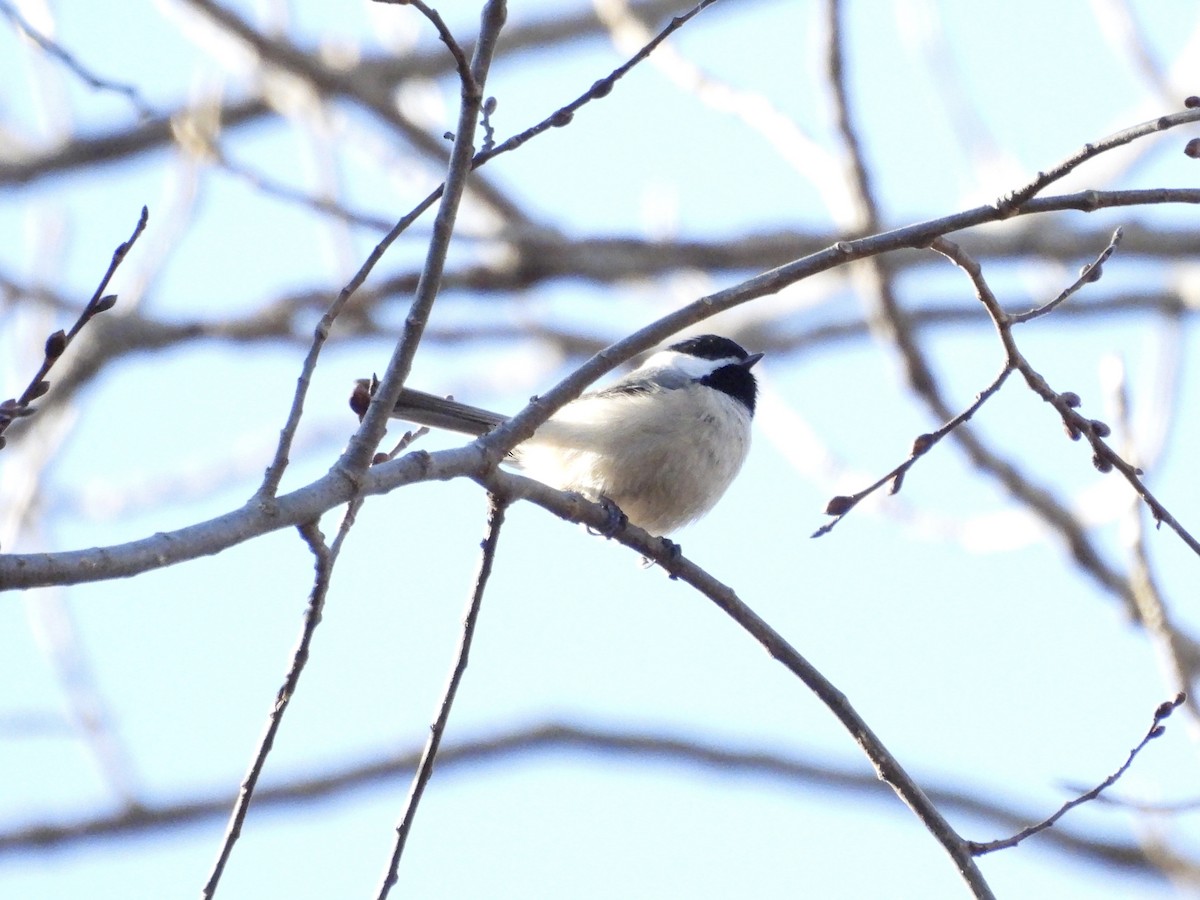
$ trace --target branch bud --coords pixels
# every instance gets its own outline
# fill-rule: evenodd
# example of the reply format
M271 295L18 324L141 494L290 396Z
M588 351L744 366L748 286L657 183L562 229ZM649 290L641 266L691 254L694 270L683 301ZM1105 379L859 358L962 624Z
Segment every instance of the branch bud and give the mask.
M47 360L56 360L64 351L67 344L66 334L60 329L49 336L46 341L45 346L45 356Z
M831 516L842 516L854 506L854 502L853 498L844 495L840 495L832 498L827 504L825 510L825 514Z
M910 453L911 456L917 456L926 452L934 444L934 436L928 433L924 433L915 438Z

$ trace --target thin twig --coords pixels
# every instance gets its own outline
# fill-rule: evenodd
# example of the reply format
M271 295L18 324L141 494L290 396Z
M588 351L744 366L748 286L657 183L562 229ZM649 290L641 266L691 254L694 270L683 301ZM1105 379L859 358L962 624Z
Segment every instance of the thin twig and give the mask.
M875 482L853 494L834 496L827 504L824 514L835 517L814 532L810 537L818 538L827 534L864 499L886 484L890 484L889 493L894 494L899 491L908 470L943 438L970 420L982 405L994 395L1017 367L1016 359L1020 356L1011 337L1011 326L1050 312L1088 283L1092 283L1101 277L1101 266L1111 255L1121 238L1121 229L1117 228L1107 246L1092 263L1084 266L1079 277L1053 300L1022 313L1007 313L982 276L982 270L977 261L967 255L960 246L942 237L931 242L930 247L956 262L971 278L977 297L985 308L1006 350L1004 365L990 384L980 392L969 406L933 432L921 434L914 440L909 457Z
M1013 314L1008 317L1012 324L1020 324L1049 313L1057 308L1067 299L1079 291L1085 285L1097 281L1102 275L1102 266L1111 256L1123 238L1123 229L1117 228L1113 233L1108 244L1095 260L1083 267L1078 278L1051 300L1041 305L1022 313Z
M12 21L14 25L47 54L59 60L74 74L93 89L112 92L122 95L131 103L143 120L154 118L158 114L143 98L135 86L117 81L95 74L72 54L55 41L40 32L21 16L8 0L0 0L0 10Z
M944 255L967 274L975 287L977 295L993 321L1006 354L1006 366L1021 373L1031 390L1054 407L1059 414L1070 439L1086 438L1093 452L1092 462L1098 471L1105 473L1115 468L1121 473L1149 508L1158 526L1164 523L1196 554L1200 556L1200 542L1165 507L1142 480L1142 471L1128 462L1105 441L1111 430L1105 423L1085 416L1078 411L1079 397L1071 392L1059 392L1053 389L1020 352L1012 333L1013 320L1006 314L983 278L980 265L956 244L944 237L931 243L931 247ZM1095 268L1092 273L1093 278L1099 270Z
M1022 206L1052 183L1061 179L1086 162L1104 153L1150 135L1173 128L1190 118L1188 114L1195 110L1188 110L1182 113L1164 115L1109 135L1094 143L1089 143L1047 171L1040 172L1026 185L1006 194L996 202L996 208L1006 216L1014 213Z
M112 308L117 300L117 296L103 294L116 270L147 226L148 220L148 209L143 205L139 219L131 236L117 247L113 254L109 266L89 300L68 332L56 331L47 338L41 365L20 396L0 402L0 450L5 444L4 433L13 421L34 414L37 408L30 405L36 399L46 394L51 385L45 378L76 336L95 316Z
M202 894L206 900L214 895L233 849L239 837L259 780L281 725L283 717L298 686L299 680L309 658L316 629L320 623L332 578L333 569L363 501L361 497L356 497L348 504L333 543L327 545L317 523L313 522L299 526L298 531L313 554L315 562L315 577L301 632L288 672L272 707L268 722L229 818L221 849Z
M1022 830L1009 838L987 842L969 842L972 851L976 856L1017 846L1023 840L1051 827L1069 811L1082 804L1093 800L1125 774L1137 756L1148 743L1162 735L1165 730L1164 722L1174 710L1185 702L1185 694L1181 692L1172 700L1160 704L1154 714L1152 725L1142 739L1131 751L1123 764L1099 784L1082 795L1064 803L1055 813L1038 823Z
M589 89L574 100L558 109L538 123L497 145L492 149L477 155L473 165L477 167L502 154L516 149L533 138L551 129L568 125L578 110L592 101L608 96L617 82L636 66L642 62L664 41L707 7L717 0L702 0L691 9L675 17L636 53L620 66L593 84Z
M337 554L326 543L315 521L298 527L299 532L315 557L315 577L300 636L284 681L277 694L253 760L243 781L228 822L219 853L201 895L206 900L214 896L233 849L239 838L258 782L302 673L309 657L311 645L322 615Z
M360 494L353 497L348 504L333 543L327 546L316 521L302 524L298 530L314 555L316 572L301 634L287 675L270 713L267 726L233 809L219 855L202 894L209 899L215 892L234 845L238 839L258 782L291 699L297 689L300 677L309 657L315 631L321 620L332 577L333 569L364 500Z
M421 0L373 0L376 2L410 6L414 7L432 23L438 33L439 37L446 46L454 59L456 69L461 84L474 88L471 67L463 50L438 12Z
M463 620L463 627L453 669L449 678L415 772L401 818L396 827L396 837L388 867L378 893L378 900L385 900L398 879L398 869L406 842L411 830L420 801L433 773L434 765L456 695L468 664L470 650L483 598L492 570L501 530L504 522L507 502L491 493L486 535L481 545L480 561L473 588Z
M890 484L889 493L894 494L899 491L908 470L946 436L971 419L974 415L1000 388L1013 371L1006 364L989 385L977 394L975 399L968 407L934 431L919 435L913 442L909 457L875 482L852 495L839 495L829 499L824 514L835 517L814 532L810 537L818 538L827 534L864 499L886 484Z

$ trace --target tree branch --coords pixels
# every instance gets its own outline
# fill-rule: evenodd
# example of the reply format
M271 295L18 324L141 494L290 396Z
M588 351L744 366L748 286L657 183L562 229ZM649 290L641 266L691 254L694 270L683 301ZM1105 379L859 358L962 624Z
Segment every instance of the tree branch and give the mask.
M473 590L463 620L463 627L454 665L425 745L420 756L401 818L396 827L396 836L391 857L378 896L379 900L385 900L398 879L398 869L407 839L412 827L421 798L430 779L457 692L468 664L469 654L485 590L492 571L500 534L505 519L506 503L491 494L486 534L481 546L481 556Z

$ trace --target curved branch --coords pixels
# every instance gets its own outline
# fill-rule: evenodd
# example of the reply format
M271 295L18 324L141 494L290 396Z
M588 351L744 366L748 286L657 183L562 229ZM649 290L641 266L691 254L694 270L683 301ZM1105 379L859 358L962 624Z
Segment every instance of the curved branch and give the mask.
M853 795L869 801L890 801L890 792L859 764L836 765L811 756L783 755L768 749L728 745L704 738L549 720L443 745L438 757L439 777L469 777L477 767L520 762L536 755L554 756L570 754L601 762L672 766L720 776L768 779L786 786L801 786L836 794ZM230 798L223 793L212 795L196 794L153 806L142 806L67 822L39 823L0 833L0 854L34 852L164 831L214 820L228 813ZM283 783L260 787L255 796L256 809L282 812L412 776L421 750L416 748L325 769ZM1070 859L1162 879L1166 862L1172 871L1200 869L1198 861L1168 857L1163 847L1149 851L1137 842L1120 842L1057 826L1038 835L1039 845L1068 855ZM1019 806L1006 796L991 798L946 784L926 788L930 798L944 808L991 824L998 831L1018 830L1040 817L1034 809Z

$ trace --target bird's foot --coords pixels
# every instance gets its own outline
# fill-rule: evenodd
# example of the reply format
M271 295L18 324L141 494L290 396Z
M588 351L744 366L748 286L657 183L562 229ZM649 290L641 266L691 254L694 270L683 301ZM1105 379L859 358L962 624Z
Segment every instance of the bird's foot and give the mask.
M604 508L607 518L605 524L599 529L588 528L589 533L599 535L609 539L625 527L628 522L628 517L612 500L604 496L600 496L596 501Z
M666 562L673 562L679 559L682 555L682 550L680 545L665 537L659 537L664 552L666 557ZM648 557L642 557L642 564L643 568L649 568L657 564L657 561ZM672 581L677 579L677 575L669 572L669 577Z

